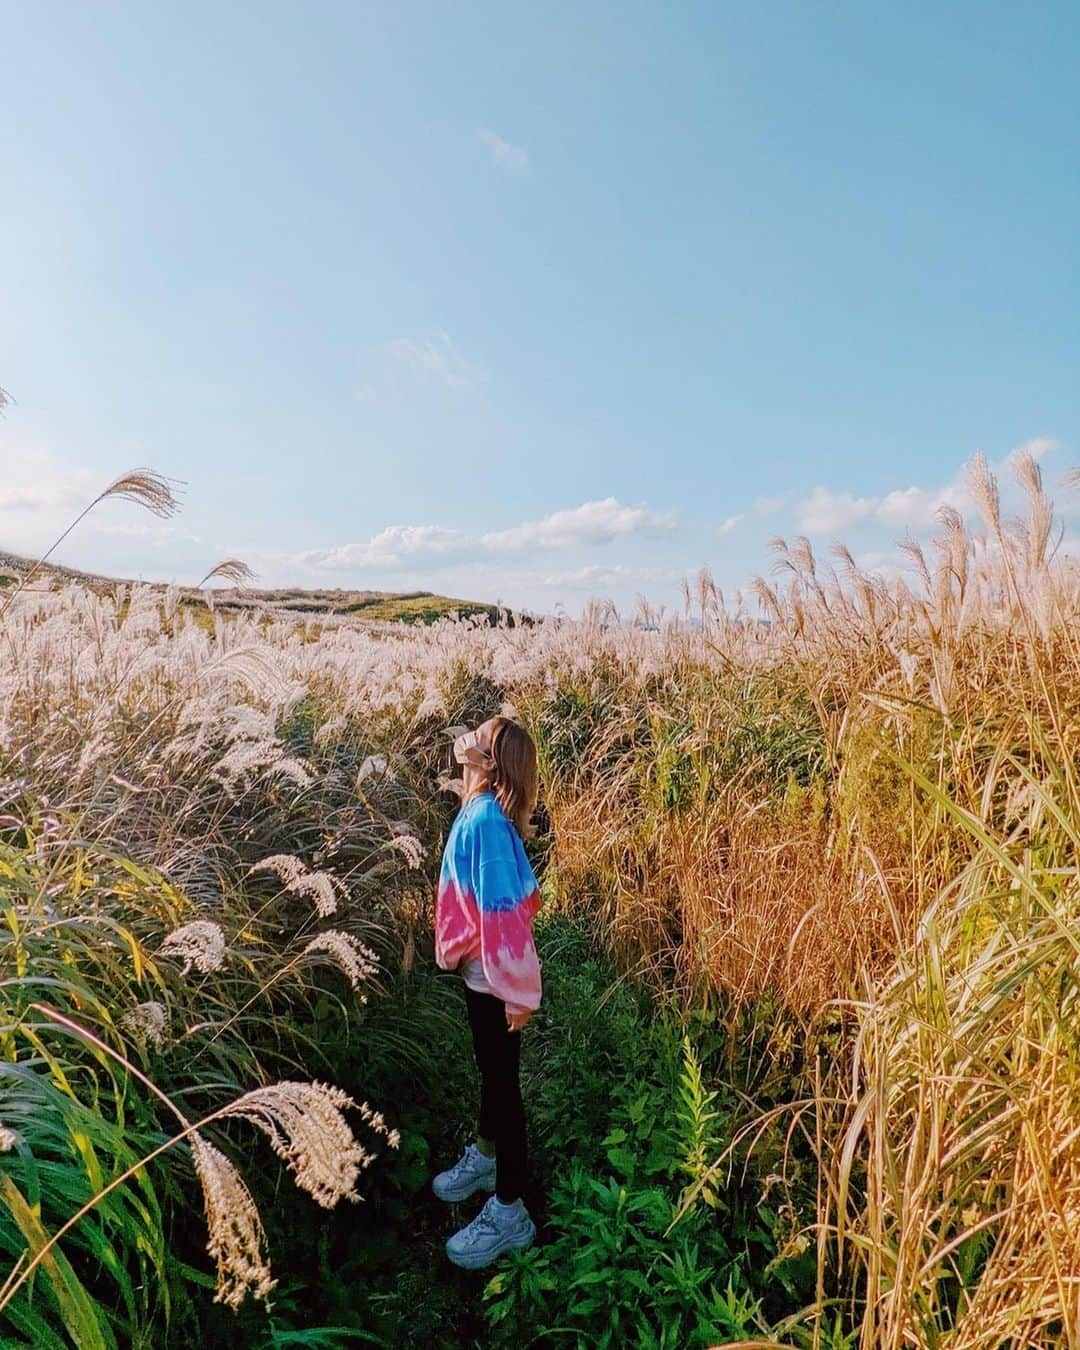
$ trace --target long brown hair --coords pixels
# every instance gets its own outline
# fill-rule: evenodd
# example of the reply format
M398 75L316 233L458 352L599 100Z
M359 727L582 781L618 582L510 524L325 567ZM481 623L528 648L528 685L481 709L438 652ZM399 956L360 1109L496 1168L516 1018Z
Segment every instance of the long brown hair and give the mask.
M498 716L491 718L490 751L495 765L488 775L490 787L508 818L512 821L523 840L533 835L532 818L536 805L538 789L536 746L527 730L509 718Z

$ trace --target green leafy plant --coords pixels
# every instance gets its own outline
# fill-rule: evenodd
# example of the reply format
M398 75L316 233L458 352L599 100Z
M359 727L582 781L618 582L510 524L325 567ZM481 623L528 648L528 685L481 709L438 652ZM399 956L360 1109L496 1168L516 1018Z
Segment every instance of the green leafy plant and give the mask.
M711 1164L720 1149L719 1112L713 1108L718 1092L706 1089L702 1077L701 1067L688 1036L684 1036L682 1044L682 1066L679 1082L675 1117L680 1137L680 1155L679 1170L690 1178L679 1203L684 1201L690 1188L695 1186L697 1194L706 1205L715 1209L720 1202L718 1185L711 1171Z

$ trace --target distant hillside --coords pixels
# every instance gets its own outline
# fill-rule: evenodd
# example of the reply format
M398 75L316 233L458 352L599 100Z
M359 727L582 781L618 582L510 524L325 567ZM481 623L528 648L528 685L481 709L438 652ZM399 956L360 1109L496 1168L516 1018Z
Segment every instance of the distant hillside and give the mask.
M275 590L252 588L213 587L214 607L219 610L265 610L298 615L349 615L365 621L430 623L453 612L467 618L481 613L494 623L499 613L498 606L421 591L400 593L372 590L283 588ZM107 590L118 584L131 584L132 579L107 577L49 562L43 566L35 581L46 585L50 577L74 580L95 590ZM33 560L0 551L0 589L23 578L33 565ZM183 602L206 606L206 592L192 587L180 587Z

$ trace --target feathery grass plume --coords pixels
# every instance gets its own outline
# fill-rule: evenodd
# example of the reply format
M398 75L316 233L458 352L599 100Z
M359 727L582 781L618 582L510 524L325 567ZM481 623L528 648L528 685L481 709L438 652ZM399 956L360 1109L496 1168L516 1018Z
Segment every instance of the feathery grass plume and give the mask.
M244 588L257 579L257 575L251 567L240 559L225 559L220 562L205 575L197 584L196 589L200 589L213 579L220 579L230 582L233 586Z
M371 949L350 934L339 930L326 930L310 940L302 951L304 956L324 952L331 956L346 976L353 990L359 993L361 983L375 976L378 972L378 957ZM366 995L360 994L360 1001L366 1002Z
M319 726L314 735L313 739L316 745L332 744L334 740L348 725L348 717L342 713L330 718Z
M437 690L428 690L417 709L417 719L421 720L431 717L444 717L447 711L444 696Z
M388 1130L385 1120L381 1112L376 1111L365 1102L351 1103L371 1129L376 1132L385 1136L389 1147L398 1148L400 1141L400 1136L398 1130Z
M217 1263L217 1289L214 1300L235 1309L241 1304L249 1290L255 1299L265 1299L275 1286L265 1252L266 1239L260 1214L250 1193L236 1168L219 1149L195 1132L189 1137L196 1173L202 1186L208 1227L207 1250Z
M426 851L421 841L411 834L399 834L387 841L385 847L402 853L410 870L418 870L421 866L426 855Z
M331 917L338 909L338 899L335 887L342 885L335 877L324 871L310 871L300 859L292 855L271 855L249 868L249 874L261 871L272 871L279 877L286 891L307 896L313 901L319 918Z
M291 889L299 879L306 875L307 869L303 861L293 855L279 854L269 856L252 865L248 870L248 876L263 871L272 871L287 889Z
M169 933L158 951L158 956L172 956L184 961L181 974L187 975L193 967L203 975L219 970L224 964L226 949L224 933L220 925L210 920L193 920Z
M912 559L918 576L926 594L930 595L932 591L932 583L923 549L917 541L910 539L906 539L897 543L898 549Z
M0 1124L0 1152L9 1152L18 1144L18 1134L8 1127Z
M997 482L990 471L984 454L980 450L971 460L965 468L965 480L969 493L986 521L996 535L1000 535L1001 529L1000 504L1000 496Z
M110 497L124 498L143 506L157 516L164 518L170 517L178 510L179 504L167 478L153 470L146 468L138 468L125 473L113 481L94 501L91 506Z
M361 784L374 775L392 779L393 775L389 771L388 759L382 755L369 755L362 762L357 772L356 781L357 785Z
M317 1082L284 1082L251 1091L192 1123L171 1098L129 1060L93 1032L49 1006L35 1003L33 1009L73 1032L122 1065L170 1110L183 1129L109 1181L75 1214L68 1219L0 1289L0 1311L64 1235L115 1190L155 1159L186 1139L203 1189L208 1228L208 1251L217 1261L218 1284L216 1300L236 1309L248 1293L263 1300L274 1286L266 1253L266 1238L258 1208L234 1164L201 1133L211 1123L235 1117L245 1119L267 1134L273 1149L293 1174L296 1183L327 1209L345 1198L359 1200L355 1187L360 1172L375 1159L354 1137L342 1111L356 1108L371 1130L384 1136L390 1147L398 1148L399 1137L367 1103L356 1103L342 1090Z
M296 1183L325 1208L334 1207L341 1199L360 1200L355 1187L361 1169L367 1168L374 1159L354 1137L342 1111L358 1106L344 1091L318 1082L282 1082L248 1092L220 1112L223 1117L242 1117L265 1132L276 1154L292 1172ZM367 1120L372 1129L379 1129L371 1118ZM381 1133L388 1133L380 1117Z
M4 389L0 386L0 414L1 416L9 405L14 401L11 395Z
M838 560L845 574L852 576L860 571L848 547L839 541L831 545L831 552Z
M164 1005L156 1001L146 1001L138 1004L124 1012L119 1019L121 1028L134 1039L143 1044L149 1044L158 1049L163 1048L167 1040L168 1014Z
M138 468L117 478L82 510L45 552L24 575L17 586L12 588L0 610L0 616L6 614L16 596L20 595L52 554L90 511L102 501L110 497L122 497L136 502L160 517L170 517L178 508L178 502L165 477L150 469Z
M297 758L286 754L280 742L274 739L259 741L240 740L234 743L215 765L214 775L227 789L235 793L237 782L241 782L250 775L267 776L274 773L280 773L301 787L309 787L313 780L305 765Z
M332 875L322 870L310 872L299 880L291 889L310 898L313 901L318 918L327 918L337 912L338 900Z
M1014 456L1013 465L1016 476L1027 496L1028 511L1025 532L1026 554L1025 561L1030 571L1037 571L1045 565L1053 522L1053 510L1044 490L1041 468L1034 455L1027 451L1021 451Z

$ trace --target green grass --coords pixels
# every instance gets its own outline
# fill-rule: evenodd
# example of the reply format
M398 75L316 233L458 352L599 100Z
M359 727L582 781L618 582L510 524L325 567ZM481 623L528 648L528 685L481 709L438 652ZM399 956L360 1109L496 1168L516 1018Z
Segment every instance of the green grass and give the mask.
M494 623L498 617L497 606L461 600L425 592L395 596L381 596L364 599L343 606L340 611L371 620L430 624L453 613L466 617L485 615Z
M451 614L467 617L484 614L493 624L499 617L499 606L422 591L396 593L362 589L310 589L300 588L262 589L255 586L242 589L215 588L217 607L221 612L248 612L258 604L267 604L274 610L294 613L299 617L323 614L351 614L374 621L430 624ZM76 579L92 589L110 591L117 585L117 579L84 572L51 561L41 566L39 575L43 582L51 575L67 580ZM0 554L0 567L7 566L11 574L0 573L0 588L15 582L35 565L31 559L9 554ZM213 627L212 615L203 620L198 612L205 608L205 592L186 588L181 604L192 609L201 625Z
M237 1343L270 1346L292 1329L319 1326L347 1328L370 1344L446 1349L566 1344L701 1347L760 1330L773 1306L789 1310L812 1291L813 1257L776 1262L781 1217L760 1199L761 1184L753 1172L713 1186L668 1233L687 1185L729 1129L738 1098L714 1082L724 1058L721 1033L701 1015L687 1044L682 1025L624 979L585 929L556 913L544 913L536 924L545 980L544 1003L524 1036L522 1077L530 1135L532 1188L525 1198L540 1228L536 1247L479 1273L460 1272L444 1257L445 1238L474 1215L478 1202L446 1207L430 1194L430 1176L457 1156L474 1131L478 1088L458 978L435 971L428 957L365 1010L363 1029L345 1065L334 1054L340 1082L356 1078L402 1127L402 1149L371 1174L362 1211L313 1215L310 1206L277 1207L271 1239L283 1279L270 1317L254 1306L241 1311L239 1323L219 1312L199 1329L203 1340L232 1330Z

